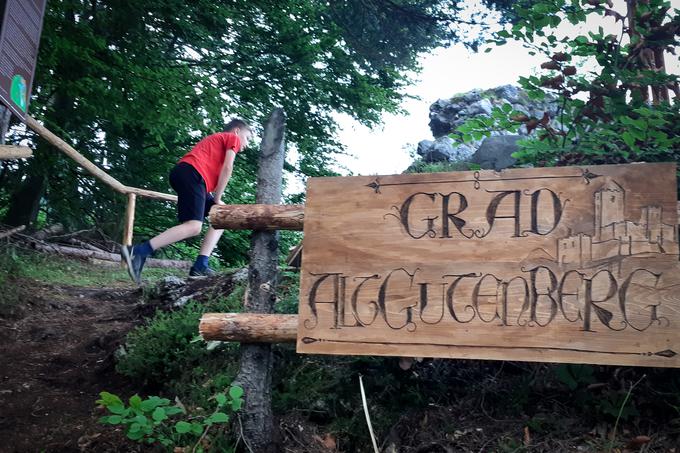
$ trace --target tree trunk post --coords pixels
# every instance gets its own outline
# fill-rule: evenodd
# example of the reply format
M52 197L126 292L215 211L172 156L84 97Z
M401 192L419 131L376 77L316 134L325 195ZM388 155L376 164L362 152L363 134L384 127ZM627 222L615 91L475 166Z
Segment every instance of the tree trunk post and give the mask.
M127 193L127 204L125 216L125 222L123 239L122 243L127 246L132 245L133 238L134 222L135 215L136 195L133 193Z
M0 145L5 145L6 141L6 136L9 129L12 114L8 107L3 106L5 105L0 105Z
M244 409L241 415L244 439L251 451L258 452L276 451L273 444L273 418L271 406L271 387L273 356L270 344L242 343L240 351L240 368L234 383L244 388ZM278 253L278 231L267 231L255 230L252 235L248 281L249 290L244 306L244 312L261 313L272 313L276 297ZM281 199L284 157L285 112L279 108L273 111L265 126L260 150L256 202L260 204L279 204Z

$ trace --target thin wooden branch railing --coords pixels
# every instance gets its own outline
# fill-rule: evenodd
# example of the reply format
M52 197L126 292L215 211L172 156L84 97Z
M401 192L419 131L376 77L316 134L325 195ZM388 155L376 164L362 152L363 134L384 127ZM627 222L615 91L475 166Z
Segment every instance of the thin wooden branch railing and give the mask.
M108 174L78 152L67 143L38 122L32 116L26 115L26 125L34 131L41 137L61 151L81 166L81 167L116 191L123 194L127 193L126 186Z
M136 196L138 195L144 197L166 201L177 202L177 197L174 195L138 188L127 186L111 176L81 154L70 145L49 130L32 117L28 115L26 117L26 125L41 137L61 151L96 178L117 192L127 195L127 204L125 216L125 225L122 244L127 245L131 245L133 236Z

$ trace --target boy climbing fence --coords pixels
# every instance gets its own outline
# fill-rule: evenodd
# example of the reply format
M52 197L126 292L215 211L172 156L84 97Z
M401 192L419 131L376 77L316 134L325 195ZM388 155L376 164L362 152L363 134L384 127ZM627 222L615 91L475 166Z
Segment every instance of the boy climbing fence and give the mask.
M226 125L223 132L210 135L199 141L189 153L182 157L170 173L170 183L178 197L177 207L179 224L142 243L133 246L121 245L121 256L126 261L129 274L134 281L139 284L145 261L156 250L184 239L199 235L201 231L203 221L214 204L222 204L221 198L232 174L234 159L237 153L247 146L252 136L252 131L245 121L236 118ZM208 259L224 231L209 227L201 245L199 254L190 270L190 276L207 276L215 273L208 265Z

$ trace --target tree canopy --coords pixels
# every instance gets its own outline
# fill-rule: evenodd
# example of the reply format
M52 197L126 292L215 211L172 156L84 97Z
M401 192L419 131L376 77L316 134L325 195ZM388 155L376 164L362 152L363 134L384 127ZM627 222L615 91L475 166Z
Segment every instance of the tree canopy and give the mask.
M408 72L417 69L417 54L459 40L473 47L479 43L480 35L468 36L460 30L467 23L484 22L487 12L463 16L461 0L352 0L325 3L313 0L254 1L164 0L126 2L118 0L51 0L47 5L30 113L123 183L168 192L167 174L170 168L201 136L221 130L226 118L240 116L258 126L273 107L283 107L287 114L287 141L298 150L298 162L287 162L287 170L304 175L330 175L328 160L342 149L335 136L334 112L345 113L367 125L378 123L383 112L397 112L408 81ZM35 157L30 162L3 166L0 176L0 198L6 207L3 218L10 224L34 222L39 207L48 219L76 226L98 224L110 232L119 231L123 199L90 178L45 143L37 141ZM239 155L227 197L229 202L244 203L253 201L256 154L254 147ZM138 234L149 234L173 222L174 210L160 202L141 202L138 207ZM506 12L508 2L486 2ZM15 134L14 141L34 136Z

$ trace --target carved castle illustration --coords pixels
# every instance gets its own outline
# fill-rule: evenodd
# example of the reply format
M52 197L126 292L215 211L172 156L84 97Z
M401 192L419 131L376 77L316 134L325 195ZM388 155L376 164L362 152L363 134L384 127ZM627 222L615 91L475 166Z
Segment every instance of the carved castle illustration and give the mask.
M625 191L619 184L612 180L594 193L595 220L593 234L579 233L557 240L558 264L576 264L582 266L591 262L644 253L676 253L677 233L675 226L664 224L662 220L662 208L658 206L646 206L642 208L640 222L635 222L624 219Z

